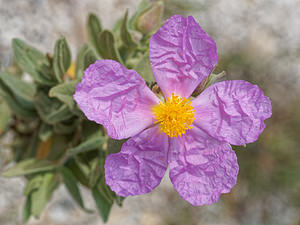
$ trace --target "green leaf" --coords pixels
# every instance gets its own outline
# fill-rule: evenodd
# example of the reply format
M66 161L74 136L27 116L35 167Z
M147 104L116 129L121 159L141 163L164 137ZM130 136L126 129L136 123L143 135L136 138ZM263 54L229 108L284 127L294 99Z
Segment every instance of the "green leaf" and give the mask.
M121 207L122 206L124 201L126 198L121 196L116 195L115 197L117 205Z
M95 14L91 13L90 15L89 13L87 26L88 32L88 38L93 47L97 50L100 55L99 49L98 42L99 35L102 30L102 28L101 23L99 19Z
M50 65L48 58L42 53L36 49L28 45L24 42L18 39L13 39L12 44L15 58L17 63L23 71L27 72L28 74L32 76L34 80L41 84L46 85L52 85L55 83L53 80L49 79L44 75L41 73L42 69L44 66L49 67Z
M26 223L29 219L31 215L31 195L30 195L26 197L26 201L23 209L23 222Z
M111 32L107 30L103 30L100 34L98 40L99 52L103 59L112 59L121 63L122 64L123 64L118 51L115 46L115 40L112 32Z
M10 122L11 116L11 111L7 104L1 100L0 101L0 135L4 133Z
M113 204L113 199L112 201L110 197L108 197L103 188L103 181L101 186L96 186L92 188L92 194L96 204L98 211L104 222L107 222L110 211ZM104 180L104 184L105 186L105 182Z
M57 41L55 45L53 60L53 69L55 77L58 82L62 82L62 78L65 73L68 69L71 63L71 53L69 47L65 38L63 37Z
M49 154L47 156L47 160L52 161L56 161L60 159L64 156L67 149L70 141L68 136L64 135L55 134L52 136L52 140Z
M72 81L65 83L60 84L50 89L49 94L50 97L54 97L58 99L69 107L70 111L72 111L73 110L75 106L75 102L73 98L73 95L75 91L76 86L78 82L78 80L72 80Z
M118 140L109 138L107 144L107 151L109 154L116 153L120 152L122 146L124 142L125 142L129 139Z
M36 117L36 111L30 110L29 110L21 106L20 104L16 99L7 86L0 80L0 95L4 101L5 101L12 111L12 112L21 117L26 118L32 118Z
M35 97L35 105L38 113L42 120L46 123L52 125L56 124L56 123L70 119L73 115L69 109L67 105L63 104L58 100L57 99L49 98L47 94L43 91L39 91Z
M89 187L89 181L86 174L85 173L74 159L70 159L66 164L66 168L67 166L71 171L72 173L81 184L87 187Z
M76 129L76 126L77 128L79 124L79 120L77 119L72 119L71 117L70 121L65 121L57 123L54 126L54 132L58 134L69 134L73 133Z
M35 218L39 218L40 215L47 203L50 199L54 191L58 186L59 183L54 174L50 173L46 173L43 177L43 179L41 185L38 190L34 191L31 195L32 196L31 203L32 206L31 207L32 214Z
M89 186L92 188L96 186L98 183L101 177L104 176L104 158L101 159L97 158L90 163L89 184Z
M226 73L225 71L220 72L222 73L216 74L211 73L207 79L205 83L204 89L208 87L217 82L219 82L225 79Z
M150 83L155 81L152 71L151 65L150 64L149 55L149 51L147 51L141 58L140 60L136 65L134 69L144 80Z
M219 82L223 80L225 80L226 74L226 72L224 71L218 74L214 74L212 73L204 80L198 85L192 94L193 97L196 97L203 91L208 87L217 82Z
M81 208L88 212L92 212L90 210L86 210L82 199L79 187L78 187L76 178L74 177L72 173L68 168L64 167L63 166L60 170L61 176L62 174L63 181L67 189L73 198Z
M30 110L34 110L34 107L33 100L36 90L35 86L36 85L25 82L22 80L18 78L8 74L2 73L0 73L0 78L4 84L8 87L10 91L14 96L17 101L25 108Z
M77 57L76 64L76 70L75 75L76 73L76 78L81 78L83 75L84 70L90 65L92 64L98 59L94 51L86 44L80 49L80 50Z
M39 174L35 176L29 180L26 186L24 191L24 195L29 195L34 191L39 188L43 180L43 175Z
M122 41L125 46L132 49L137 47L137 44L133 39L129 31L128 32L128 27L127 25L128 21L127 22L128 17L128 10L126 10L125 16L124 16L121 27L120 32L120 36Z
M8 169L2 173L2 176L9 177L22 176L31 174L36 173L54 170L56 167L56 165L54 165L51 163L47 161L35 159L27 159L18 163L14 166L13 167Z
M38 135L40 140L43 141L47 141L53 133L53 128L52 126L45 123L42 123L39 129L39 131Z
M25 152L23 147L23 149L19 149L22 151L22 159L26 159L35 157L36 153L37 153L40 141L39 140L38 135L38 131L35 131L29 140L28 139L29 143L25 146Z
M97 149L101 148L104 143L105 143L106 139L102 134L103 133L99 132L91 136L84 141L82 142L77 146L69 149L67 153L70 155L73 155L89 151L96 149Z

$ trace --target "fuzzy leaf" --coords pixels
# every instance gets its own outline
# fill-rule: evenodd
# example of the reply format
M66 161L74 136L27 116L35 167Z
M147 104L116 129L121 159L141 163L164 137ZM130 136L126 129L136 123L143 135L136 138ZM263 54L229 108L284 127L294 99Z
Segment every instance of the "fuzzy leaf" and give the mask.
M32 192L39 188L43 180L43 175L39 174L35 176L29 180L26 186L24 191L24 195L30 195L31 193Z
M114 36L113 33L107 30L103 30L100 34L98 40L99 52L103 59L112 59L121 63L122 65L122 61L119 54L118 50L116 49Z
M57 41L55 45L53 60L53 69L55 77L58 82L62 82L62 78L65 73L68 69L71 63L71 53L69 47L65 38L63 37Z
M129 139L118 140L110 138L109 137L107 144L107 151L109 154L116 153L120 152L122 146L124 142L125 142Z
M43 121L48 124L53 125L56 123L69 119L74 115L70 112L70 111L67 105L61 103L59 100L55 99L50 99L43 91L39 91L35 97L35 103L37 111Z
M26 201L23 209L23 222L26 223L29 219L31 215L31 195L30 195L26 197Z
M134 69L144 80L150 83L155 81L152 71L149 58L149 51L147 51L141 58Z
M72 81L65 83L60 84L50 89L49 94L50 97L54 97L58 99L69 107L70 111L74 110L75 102L73 98L73 95L75 91L76 86L78 82L78 80L72 80Z
M4 133L10 121L11 115L11 111L7 104L4 101L0 100L0 135Z
M67 149L70 141L68 136L64 135L54 134L51 138L51 142L50 151L46 159L50 161L56 161L60 159L64 156Z
M60 170L60 174L62 175L63 181L67 189L73 198L81 208L88 212L92 212L90 210L86 210L81 196L80 190L78 186L76 178L74 177L72 173L68 168L64 167L63 166Z
M20 79L11 75L3 73L0 73L0 78L3 83L8 87L10 91L14 96L17 101L25 108L29 110L34 110L34 105L33 101L34 95L36 91L36 88L34 84L27 83Z
M38 135L40 140L43 141L47 141L52 134L53 134L53 130L52 126L49 125L45 123L42 123L39 129L39 131Z
M28 160L24 160L18 163L14 166L8 169L2 173L2 176L9 177L22 176L40 172L43 172L52 170L56 168L56 166L51 163L50 162L36 159L26 159Z
M26 118L32 118L36 117L36 111L34 110L29 110L21 106L19 102L16 99L13 94L7 86L0 80L0 95L4 101L5 101L12 111L12 112L21 117Z
M72 173L81 184L87 187L89 187L89 182L87 177L85 173L80 167L77 162L73 159L71 159L66 163L66 167L68 167L71 171Z
M104 158L101 159L97 158L90 163L90 167L89 180L89 185L91 188L95 187L98 183L100 178L103 176L104 176Z
M76 78L81 78L83 75L84 70L91 64L92 64L98 59L94 51L86 44L81 48L81 49L78 54L76 62Z
M78 120L69 119L71 120L69 121L65 121L57 123L54 126L54 132L58 134L70 134L74 132L76 128L77 126L78 128Z
M71 155L73 155L85 152L92 150L101 148L101 147L104 143L106 140L107 139L103 136L102 136L101 132L99 132L91 136L84 141L79 144L79 145L68 150L68 154Z
M53 80L49 79L44 75L40 72L44 69L41 69L46 66L47 67L49 66L49 62L46 56L42 53L36 49L28 45L24 42L18 39L13 39L12 43L13 47L14 55L17 63L23 71L27 72L28 74L32 76L35 81L41 84L46 85L52 85L55 83Z
M103 180L98 187L96 186L92 188L92 194L96 204L98 211L104 222L107 222L108 218L113 202L113 201L107 194L104 189L104 188L108 188L105 184L104 178Z
M54 191L58 186L59 183L58 182L54 174L50 173L46 173L43 177L43 179L41 185L38 190L34 191L31 195L32 196L31 207L32 214L35 218L39 218L40 215L47 203L50 199L51 198Z
M102 30L102 28L101 23L99 19L95 14L91 13L90 15L89 13L87 26L88 32L88 38L93 47L96 49L99 54L100 54L98 43L98 41L99 35Z
M125 16L124 16L121 27L120 32L120 36L122 41L125 46L132 49L137 47L137 44L133 39L128 29L128 24L127 26L128 20L128 10L126 10Z

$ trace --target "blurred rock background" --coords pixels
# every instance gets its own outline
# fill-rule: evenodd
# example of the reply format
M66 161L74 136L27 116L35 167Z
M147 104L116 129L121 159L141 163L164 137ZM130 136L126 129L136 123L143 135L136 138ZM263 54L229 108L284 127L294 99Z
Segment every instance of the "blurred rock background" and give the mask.
M127 198L122 209L114 205L108 225L180 225L184 224L195 225L270 225L300 225L300 217L300 92L300 1L294 0L207 0L166 0L166 18L174 14L193 15L201 25L214 39L218 45L219 61L216 71L227 70L228 79L243 79L259 85L272 100L273 108L273 117L267 121L267 128L256 143L250 144L246 148L233 146L237 153L240 166L239 181L229 194L222 195L219 202L210 206L194 207L180 199L166 175L160 186L151 193L143 196ZM12 61L11 39L15 37L21 38L43 51L52 52L55 41L62 35L66 36L74 56L87 38L85 26L88 13L94 11L101 19L104 27L111 28L116 20L122 16L127 7L133 13L139 1L133 0L0 0L0 66L9 66ZM69 196L62 185L39 220L30 219L29 225L90 225L103 224L97 213L89 214L82 212ZM20 178L6 179L0 177L0 225L22 225L22 211L24 200L22 193L24 186L24 180ZM86 190L82 189L87 207L95 208L92 198ZM0 150L0 169L7 152Z

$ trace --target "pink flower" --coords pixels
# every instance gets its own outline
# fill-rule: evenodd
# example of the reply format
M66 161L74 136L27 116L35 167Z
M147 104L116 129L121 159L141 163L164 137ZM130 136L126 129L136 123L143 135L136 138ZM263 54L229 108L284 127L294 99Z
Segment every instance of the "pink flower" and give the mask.
M258 137L265 127L264 120L272 115L270 101L257 86L241 80L226 81L217 83L204 90L196 99L189 97L202 80L208 76L216 65L218 57L215 42L207 35L191 16L185 18L180 15L174 15L150 38L150 60L154 76L166 99L161 100L146 86L145 82L135 71L127 69L119 63L112 60L98 60L85 71L85 75L77 86L74 98L88 119L103 125L111 138L118 139L132 138L124 143L120 152L107 157L105 165L105 174L106 182L119 196L128 196L144 194L152 191L161 181L169 164L170 167L170 179L181 197L196 206L213 203L218 200L221 193L228 193L236 183L238 171L237 157L229 144L242 145L256 141Z

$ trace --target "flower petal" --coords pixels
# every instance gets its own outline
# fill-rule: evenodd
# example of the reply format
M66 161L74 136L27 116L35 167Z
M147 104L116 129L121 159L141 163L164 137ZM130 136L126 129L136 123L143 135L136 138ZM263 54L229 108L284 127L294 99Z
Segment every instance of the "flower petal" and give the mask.
M174 187L182 198L187 201L196 206L217 202L221 193L228 193L236 183L239 168L238 165L236 156L230 145L227 143L219 141L213 138L196 126L195 126L184 135L178 138L172 138L170 144L170 178Z
M117 62L112 60L99 60L89 66L84 75L81 82L77 86L74 98L88 119L103 125L106 129L109 136L115 139L122 139L134 136L153 123L154 119L151 107L154 105L159 103L159 100L153 92L146 86L145 82L135 71L126 69L126 68Z
M141 195L152 191L161 181L164 175L168 165L167 161L168 149L169 145L167 136L159 131L158 126L154 126L129 139L128 141L123 144L121 152L109 155L106 159L105 166L105 176L106 182L110 187L117 194L121 196Z
M216 45L212 38L206 34L200 26L196 22L192 16L186 18L180 15L175 15L168 19L162 27L151 37L149 50L150 58L153 74L165 97L170 97L172 93L173 93L182 97L189 97L202 80L208 76L216 64L218 59Z
M209 87L195 99L191 102L196 112L196 118L194 123L208 132L212 136L221 141L228 142L235 145L242 145L256 141L265 127L264 120L272 116L272 111L271 103L268 97L264 95L261 89L257 85L253 85L248 82L240 80L236 80L232 81L225 81L217 83Z

